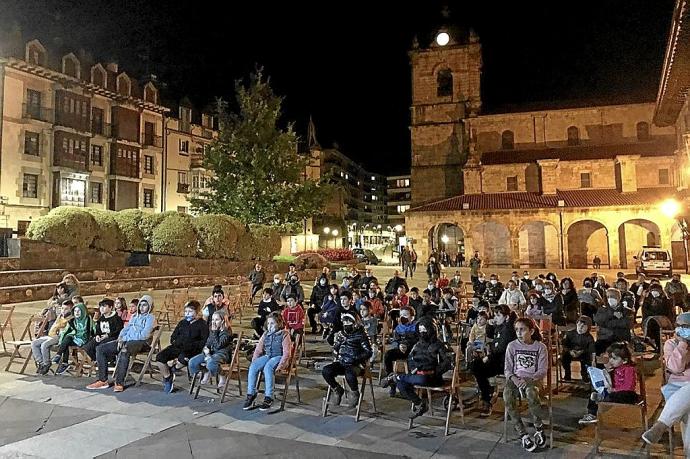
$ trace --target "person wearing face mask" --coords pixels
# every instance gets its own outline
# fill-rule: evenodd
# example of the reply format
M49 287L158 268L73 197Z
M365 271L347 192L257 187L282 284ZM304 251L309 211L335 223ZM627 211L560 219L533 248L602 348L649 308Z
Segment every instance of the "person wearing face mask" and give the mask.
M191 358L188 367L191 375L197 375L202 369L202 364L205 364L205 371L200 384L208 384L212 376L216 376L219 374L221 365L229 362L232 351L233 340L232 335L232 330L227 327L223 311L218 311L213 314L211 321L211 328L207 339L201 353ZM225 376L220 376L217 388L220 389L225 385Z
M491 274L489 282L483 295L483 299L487 301L492 305L498 304L500 298L503 293L504 289L503 284L499 280L498 274Z
M97 347L96 352L98 367L98 380L90 385L86 389L103 389L109 387L108 378L108 362L117 360L114 377L115 381L114 392L124 392L124 382L129 366L131 356L140 353L149 347L156 321L153 312L153 298L149 295L143 295L140 299L138 305L138 311L120 333L117 340L111 341Z
M495 312L493 321L494 329L494 340L487 345L488 354L481 358L473 361L471 366L471 370L477 382L480 392L480 396L482 404L481 409L480 416L485 417L490 416L492 411L492 404L494 392L494 387L489 383L489 378L503 373L504 369L505 355L508 344L516 338L516 334L514 328L514 324L517 317L515 313L511 311L507 305L499 305L494 310Z
M247 394L243 409L248 410L252 408L257 395L257 380L259 373L263 372L265 389L263 402L259 409L264 412L270 409L273 401L274 377L276 371L281 371L286 368L292 345L290 335L286 329L284 321L280 313L276 311L268 315L266 322L266 330L261 336L254 351L248 371Z
M446 344L440 341L437 336L438 334L435 323L432 319L422 318L416 324L418 340L412 348L407 358L409 374L392 375L390 384L395 383L400 394L405 398L413 403L414 407L409 417L413 419L422 415L428 410L428 400L420 398L414 386L439 386L443 384L443 374L451 368L452 362L451 354Z
M645 298L642 305L642 323L645 336L652 340L656 350L661 350L661 329L672 329L675 316L671 305L671 301L667 298L662 289L660 284L651 284L648 294Z
M594 317L594 321L598 327L597 338L595 345L596 354L599 355L605 351L612 343L622 341L631 342L631 330L633 323L633 317L631 311L624 308L621 303L621 296L619 291L611 288L606 291L606 303L598 309Z
M339 298L339 304L334 314L334 320L327 337L327 342L332 346L334 342L335 335L339 332L343 330L343 324L341 319L344 314L351 314L359 317L359 311L354 306L352 300L352 296L350 292L343 292Z
M592 320L587 316L581 316L576 323L576 328L567 332L562 341L562 347L561 362L564 369L564 380L568 381L571 380L571 365L573 361L580 361L580 372L582 381L588 383L590 379L586 368L592 364L592 355L595 351L595 342L593 337L590 332L592 324Z
M534 285L532 280L530 277L529 271L525 270L522 277L520 281L519 287L525 296L527 296L528 292L534 288Z
M679 308L683 311L687 311L690 307L690 303L688 297L688 291L687 287L680 279L680 274L672 274L672 280L666 283L664 290L665 294L671 301L673 309Z
M328 295L330 289L326 277L323 276L318 279L317 285L313 287L307 312L312 334L318 333L318 325L316 321L316 316L321 312L323 303Z
M635 297L633 293L628 289L628 283L626 279L620 276L616 281L615 288L621 292L621 302L623 307L631 311L635 312Z
M340 307L339 288L336 284L332 284L329 290L329 294L324 299L319 316L319 321L323 329L322 336L325 339L330 336L332 328L336 322L340 312Z
M385 315L385 309L383 303L379 297L377 296L377 292L374 290L369 290L367 293L367 297L366 301L370 303L371 307L370 311L371 315L378 318L382 320ZM404 285L399 288L404 290Z
M579 290L577 294L580 305L580 313L593 319L597 309L603 304L603 300L597 289L593 289L593 284L590 278L585 278L582 289Z
M357 377L363 373L365 364L371 357L373 353L369 338L363 328L358 314L344 313L341 318L343 328L334 337L333 351L336 356L333 363L323 367L322 374L324 379L332 389L331 396L335 396L333 402L336 406L340 405L345 390L336 380L337 376L344 375L347 383L351 390L347 406L351 408L356 406L360 396Z
M302 287L299 281L299 277L295 274L291 275L288 282L281 293L281 298L282 302L286 304L287 300L290 295L294 295L297 301L297 303L302 304L304 300L304 292Z
M253 318L250 325L254 332L254 337L258 339L263 335L267 318L271 313L281 311L280 305L274 300L272 295L273 293L271 289L267 287L263 292L261 301L257 304L257 317ZM310 321L313 319L310 315Z
M276 274L273 278L273 281L269 288L273 291L272 297L276 302L280 302L281 300L280 296L285 286L284 282L283 284L280 274Z
M511 280L507 282L507 288L502 293L498 301L498 304L504 304L508 305L511 309L517 313L525 308L526 304L526 300L523 294L517 287L517 282L511 278Z
M201 306L198 301L190 300L184 305L184 318L177 324L170 337L170 345L158 352L154 363L161 373L164 392L169 393L173 392L175 372L185 368L188 364L190 358L201 353L209 334L209 327L200 314Z
M415 313L413 309L409 307L403 307L400 312L399 323L394 329L393 334L392 347L387 350L384 355L384 368L388 377L381 380L382 387L390 387L389 395L394 396L396 392L396 387L392 380L394 361L406 359L408 355L418 338L417 331L414 321Z
M642 434L642 438L646 443L651 444L659 442L664 433L668 432L669 428L679 422L683 422L682 434L686 458L690 452L690 424L688 419L690 412L690 313L685 312L678 315L676 321L675 336L671 339L666 340L664 344L663 357L667 383L660 388L666 402L658 419L651 428Z
M566 319L563 304L563 299L562 294L556 291L554 283L548 280L544 282L544 288L542 298L543 314L551 316L551 320L554 324L562 326L566 324Z
M562 298L564 311L566 318L566 322L570 324L575 324L580 315L580 305L577 294L574 288L574 284L572 278L568 277L563 277L560 282L560 291Z
M488 283L483 272L479 272L476 281L477 282L473 282L473 297L475 298L482 299L486 290Z

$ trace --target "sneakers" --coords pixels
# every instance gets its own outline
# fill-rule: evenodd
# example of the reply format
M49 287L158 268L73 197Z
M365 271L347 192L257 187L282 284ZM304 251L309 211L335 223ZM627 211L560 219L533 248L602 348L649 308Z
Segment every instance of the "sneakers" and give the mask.
M332 388L331 395L332 399L329 400L330 401L332 400L332 404L336 406L338 406L341 404L343 395L344 394L344 390L343 388L338 386L339 387Z
M63 375L67 373L68 373L68 371L69 365L65 363L61 363L58 367L56 371L56 374L59 375Z
M482 401L482 404L480 410L480 417L487 417L491 416L492 412L492 405L490 402Z
M56 364L60 363L62 356L60 355L55 355L51 361Z
M114 388L114 392L119 393L124 391L124 386L120 384L115 384Z
M587 413L589 414L584 415L578 422L582 425L591 424L597 423L597 417L598 416Z
M420 404L419 405L415 405L412 411L409 416L410 419L414 419L422 415L427 411L428 411L428 405L426 401L427 400L422 400Z
M46 375L49 371L51 367L51 364L41 364L37 371L38 374L41 375Z
M395 373L391 373L381 380L380 385L382 388L391 387L395 388Z
M109 383L106 381L101 381L99 380L95 382L86 386L87 389L92 390L97 390L104 389L109 387Z
M537 449L537 445L535 443L530 437L528 434L523 434L521 437L521 442L522 446L525 450L529 452L533 452Z
M172 393L173 389L173 374L172 374L168 377L163 379L163 391L166 393Z
M537 447L538 448L539 448L543 447L546 443L546 439L543 428L543 425L538 427L535 427L535 432L532 438Z
M252 408L255 400L257 396L256 394L248 394L245 401L243 406L243 410L248 410Z
M395 385L391 385L389 389L389 394L388 392L389 397L395 397L396 395L396 387Z
M273 399L270 397L264 397L263 401L259 408L260 411L266 411L270 410L273 402Z
M657 421L650 429L646 431L642 434L642 438L646 443L651 445L659 442L664 433L670 428L661 422Z
M347 407L349 408L353 408L357 406L359 402L360 395L360 391L349 392L349 399L347 403Z

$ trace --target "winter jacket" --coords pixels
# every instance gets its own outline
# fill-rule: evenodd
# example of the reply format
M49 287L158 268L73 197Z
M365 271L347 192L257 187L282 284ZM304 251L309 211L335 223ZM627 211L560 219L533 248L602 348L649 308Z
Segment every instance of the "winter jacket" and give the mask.
M688 307L688 290L686 285L682 282L671 281L666 283L664 290L666 294L671 300L673 305L679 305L683 307Z
M562 341L562 348L564 352L575 351L581 351L590 356L595 352L593 336L588 332L580 335L576 330L569 330L566 334Z
M263 285L265 281L265 273L263 270L259 271L256 271L256 268L249 273L248 278L252 285L254 286L259 285Z
M340 306L334 299L327 295L322 305L319 319L321 324L333 324L337 322L339 318L340 310L339 312Z
M275 301L276 300L272 298L267 302L262 299L259 303L257 307L257 313L260 317L265 319L270 313L281 310L281 306Z
M593 306L599 306L604 302L598 290L591 288L583 288L578 291L577 295L579 302L589 304Z
M283 318L288 329L297 330L303 330L304 326L304 321L305 313L303 308L298 304L293 308L285 307L282 312Z
M335 335L333 348L334 352L337 356L337 360L343 365L348 366L363 364L371 357L373 353L369 338L361 325L357 325L352 333L348 334L343 331L339 332Z
M610 341L630 341L631 337L632 317L632 312L619 305L615 308L607 305L599 308L595 314L594 320L599 328L597 334L597 340ZM620 318L615 317L614 312L620 312L624 315Z
M566 291L561 291L563 306L563 310L565 315L568 322L572 323L576 322L580 314L580 306L577 293L574 289L570 288Z
M558 293L554 295L551 302L547 297L543 296L541 297L542 299L541 303L543 310L543 314L547 315L551 315L551 319L554 324L559 325L566 325L566 319L563 304L563 299L562 294Z
M612 392L618 392L627 391L634 392L636 389L637 376L635 367L630 364L624 364L612 370Z
M408 366L412 375L419 371L434 371L436 376L440 376L451 368L452 362L448 348L446 344L438 340L436 332L436 328L432 320L426 319L422 319L417 324L417 333L420 325L424 325L429 332L429 337L425 340L420 338L412 348L408 357Z
M503 324L495 327L494 335L494 339L490 344L490 352L492 359L503 362L508 344L512 341L516 339L516 334L514 328L514 321L510 320L506 320Z
M408 306L414 309L416 314L420 313L422 308L423 302L423 300L420 296L415 299L410 296L408 302Z
M416 325L413 321L412 323L405 324L399 323L395 328L393 334L393 343L397 348L400 344L404 344L410 349L417 342L418 338Z
M427 275L431 278L436 278L440 276L440 266L438 262L429 262L427 265L426 271Z
M61 315L58 316L50 328L48 332L48 337L54 337L59 335L67 326L72 317L71 312L66 318Z
M375 316L381 318L385 317L385 309L380 299L376 297L372 298L374 299L369 299L370 305L371 303L370 313Z
M664 296L663 291L659 297L655 298L650 293L644 300L642 307L643 322L647 317L656 316L664 316L669 318L672 322L675 320L670 300Z
M507 289L503 291L498 301L498 304L502 304L509 305L516 304L523 307L526 303L525 295L517 288L513 290Z
M59 338L59 344L62 344L67 337L71 337L75 346L82 346L88 342L92 335L94 327L92 320L84 304L77 304L73 309L78 309L82 312L78 320L74 315L69 321L67 326L61 331Z
M325 285L321 286L323 285L318 284L312 288L312 292L310 298L310 307L320 308L324 302L324 300L330 293L328 284Z
M156 322L155 318L151 312L146 314L136 313L123 329L120 333L119 338L120 340L125 342L130 341L147 341L151 339Z
M254 351L252 361L264 355L266 355L269 359L274 357L281 356L281 359L279 363L276 367L276 372L286 367L290 355L292 343L288 330L284 329L270 333L267 331L262 335Z
M285 286L286 285L281 282L279 283L271 283L269 287L270 288L271 288L273 292L272 297L275 301L280 301L282 292Z
M177 324L170 337L170 344L175 347L182 349L185 355L192 356L201 353L209 335L209 327L204 319L197 319L191 322L184 319Z
M104 334L108 334L108 338L118 338L120 331L124 328L124 324L121 318L118 314L113 312L113 313L110 317L102 316L98 320L95 325L95 335L100 336Z
M283 289L280 296L281 300L286 302L288 297L291 295L295 295L297 302L301 304L304 300L304 292L302 287L298 281L297 283L293 284L288 282Z
M520 285L519 287L523 294L523 295L527 296L528 292L534 288L533 280L529 279L524 279L524 278L520 280Z
M677 338L665 340L663 351L663 356L665 364L665 370L668 377L668 382L673 383L686 383L690 382L690 355L688 342Z
M226 329L221 330L211 330L204 346L210 350L210 355L217 355L220 357L224 358L225 361L229 361L232 349L232 345L233 339L230 331Z
M473 286L473 297L478 298L483 298L489 284L489 282L485 280L481 282L477 281L476 285Z
M491 304L497 304L503 293L504 289L502 282L498 282L494 285L489 282L486 284L486 288L483 294L483 299L487 300Z
M385 290L385 294L392 295L397 293L398 287L402 285L406 287L407 291L409 289L408 285L405 279L397 276L392 277L386 285Z
M424 317L433 318L435 317L435 313L438 307L435 303L431 302L427 303L423 301L419 308L415 312L416 318L420 319Z
M370 315L365 318L362 318L362 325L366 333L371 339L375 338L378 333L378 318L370 314Z

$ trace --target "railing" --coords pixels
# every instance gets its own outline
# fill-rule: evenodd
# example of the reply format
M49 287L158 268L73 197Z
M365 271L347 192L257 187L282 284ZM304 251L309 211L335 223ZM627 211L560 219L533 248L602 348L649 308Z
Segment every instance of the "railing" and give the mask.
M189 193L190 189L190 185L185 183L178 183L177 188L177 192L186 194Z
M31 119L43 121L48 122L53 122L53 110L47 108L34 105L26 104L22 104L22 117L26 119Z
M70 113L66 113L62 111L58 110L55 114L55 124L62 126L69 127L82 132L90 132L90 122L88 116L78 116Z
M162 136L160 136L148 133L143 133L141 134L142 144L145 146L152 146L162 148Z
M90 170L88 162L86 155L67 154L60 152L56 152L54 159L54 165L57 166L68 167L77 171L82 172L87 172Z
M198 168L203 167L203 163L204 157L203 153L199 153L195 152L190 155L190 167L193 168Z

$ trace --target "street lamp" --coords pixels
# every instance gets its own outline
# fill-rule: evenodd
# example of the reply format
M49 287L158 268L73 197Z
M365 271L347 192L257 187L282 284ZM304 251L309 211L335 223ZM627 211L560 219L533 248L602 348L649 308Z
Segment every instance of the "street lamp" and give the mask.
M401 224L397 224L396 226L395 224L394 230L397 232L401 232L403 230L403 226Z
M436 43L440 46L445 46L449 43L450 39L449 33L445 32L441 32L437 34L436 39Z
M667 199L661 203L660 208L663 214L670 218L675 218L679 214L680 210L680 204L677 200L673 199Z
M331 231L329 227L325 227L323 228L323 232L325 235L329 235ZM328 248L328 238L326 238L326 248Z

